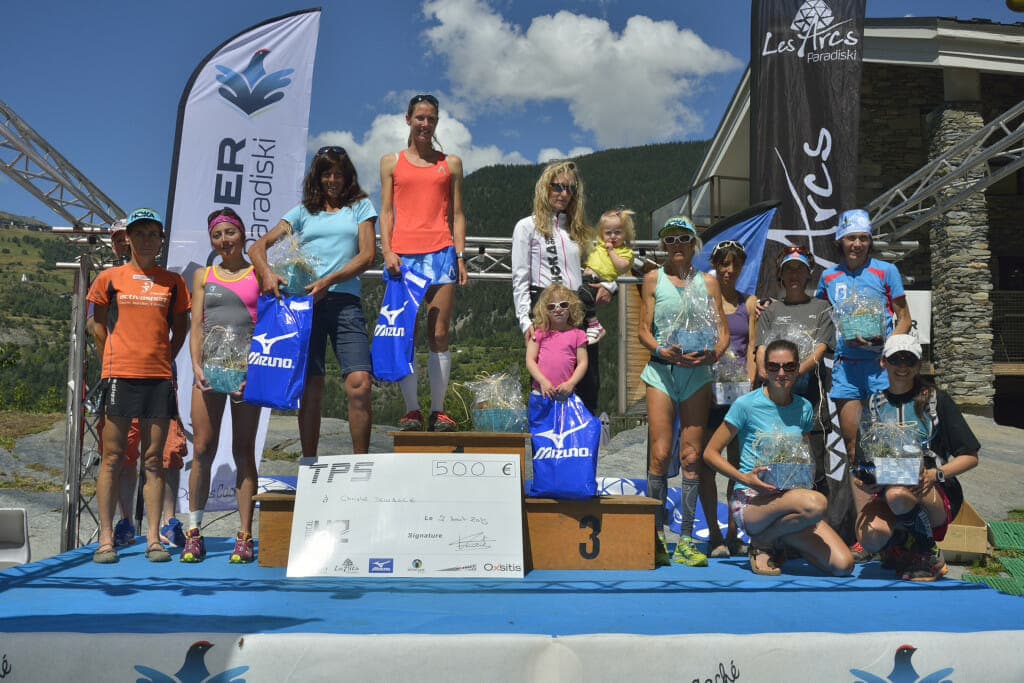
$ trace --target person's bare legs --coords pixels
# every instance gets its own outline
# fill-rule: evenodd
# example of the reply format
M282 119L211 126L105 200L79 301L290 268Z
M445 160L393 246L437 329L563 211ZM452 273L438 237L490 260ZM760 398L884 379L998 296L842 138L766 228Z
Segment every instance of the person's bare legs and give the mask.
M308 376L298 412L298 422L301 446L303 457L316 457L319 441L324 383L324 376Z
M131 419L118 417L106 416L101 437L103 441L103 453L97 476L96 494L99 519L98 539L100 548L107 546L113 547L113 522L118 500L117 492Z
M349 426L354 454L369 453L369 448L372 418L372 406L371 402L372 380L370 373L366 371L356 371L348 374L345 378L345 389L348 399L348 408Z
M143 492L146 507L147 521L147 547L160 543L160 517L163 505L164 489L163 453L169 426L170 419L140 419L141 440L140 444L141 458L146 470L146 481Z
M232 403L232 438L233 456L236 468L236 491L240 520L240 529L248 536L252 536L253 510L253 498L256 493L258 482L258 474L255 459L255 441L260 412L259 407L243 403Z

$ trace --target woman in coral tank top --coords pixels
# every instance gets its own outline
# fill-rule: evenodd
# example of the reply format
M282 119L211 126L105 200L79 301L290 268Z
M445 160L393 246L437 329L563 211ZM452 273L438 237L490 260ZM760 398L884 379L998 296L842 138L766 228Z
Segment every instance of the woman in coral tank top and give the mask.
M461 198L462 162L459 157L434 149L435 133L439 115L439 102L433 95L417 95L410 100L405 119L410 128L407 150L384 156L381 161L381 226L380 235L385 267L390 274L398 275L403 264L428 278L431 284L426 294L431 409L427 428L431 431L456 431L456 422L443 411L450 375L449 331L454 303L454 284L465 285L468 280L464 257L466 227ZM399 381L408 412L398 421L401 430L421 430L425 426L418 402L416 371Z

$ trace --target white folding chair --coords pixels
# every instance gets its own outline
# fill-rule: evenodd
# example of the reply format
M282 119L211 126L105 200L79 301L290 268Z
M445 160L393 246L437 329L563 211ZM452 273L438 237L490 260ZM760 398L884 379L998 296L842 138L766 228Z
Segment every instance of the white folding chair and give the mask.
M26 510L22 508L0 508L0 570L30 562L30 545Z

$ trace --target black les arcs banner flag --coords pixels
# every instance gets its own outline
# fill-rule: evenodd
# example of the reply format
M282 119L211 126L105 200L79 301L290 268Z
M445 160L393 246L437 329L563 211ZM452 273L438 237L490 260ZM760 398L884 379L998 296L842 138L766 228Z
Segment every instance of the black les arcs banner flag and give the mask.
M834 264L833 236L841 211L857 207L856 184L861 73L865 0L754 0L752 7L751 86L751 203L773 199L782 200L777 227L768 237L777 242L810 246L820 266Z

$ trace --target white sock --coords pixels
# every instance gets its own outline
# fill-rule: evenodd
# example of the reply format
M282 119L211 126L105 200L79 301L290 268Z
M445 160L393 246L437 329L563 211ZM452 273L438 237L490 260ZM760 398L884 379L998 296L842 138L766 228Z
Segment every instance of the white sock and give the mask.
M196 528L201 528L204 511L201 510L197 511L189 511L189 529Z
M431 396L431 412L443 411L451 370L451 354L449 350L442 352L430 352L428 363Z
M417 374L414 369L413 373L401 379L399 383L405 402L407 412L414 411L419 409L418 401L417 380Z

